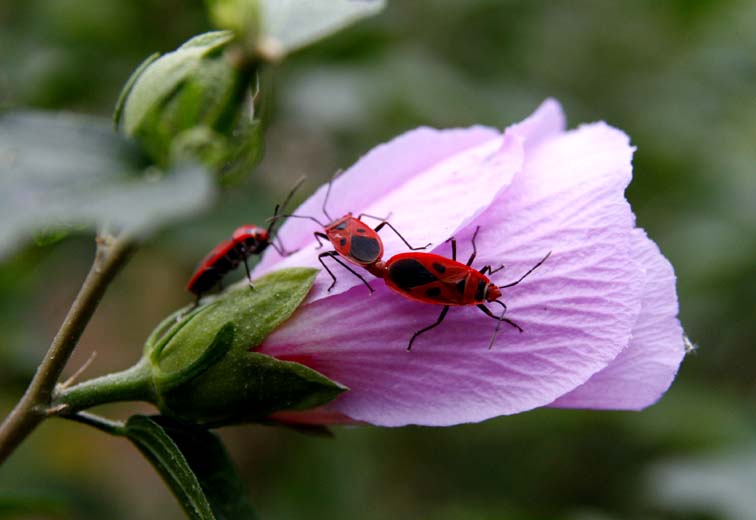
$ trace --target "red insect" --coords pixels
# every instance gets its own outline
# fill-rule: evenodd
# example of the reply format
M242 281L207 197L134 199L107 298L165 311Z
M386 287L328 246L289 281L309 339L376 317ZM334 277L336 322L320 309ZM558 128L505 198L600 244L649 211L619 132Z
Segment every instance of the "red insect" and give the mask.
M402 253L392 257L382 265L376 265L376 276L382 277L390 289L407 298L418 302L436 304L444 306L436 322L415 332L408 343L407 350L411 350L412 344L419 335L441 324L451 306L460 306L475 305L488 316L498 321L488 349L492 348L502 322L506 322L521 332L524 330L516 323L504 317L507 310L506 304L499 299L502 295L501 289L516 286L550 257L551 251L527 272L514 282L499 286L491 282L488 276L501 270L503 266L492 269L490 265L486 265L479 271L470 266L476 256L475 240L479 230L478 226L472 238L473 251L466 264L456 261L456 239L450 239L452 248L452 259L431 253ZM502 313L497 317L485 304L489 302L496 303L502 306Z
M336 277L326 264L324 258L330 257L360 279L366 286L372 295L374 289L359 273L341 260L340 256L374 274L380 267L384 249L382 241L378 233L384 226L388 226L404 243L408 248L414 251L427 248L430 244L420 247L412 247L403 236L388 222L387 218L376 217L362 212L356 218L350 212L338 219L334 219L328 214L326 207L332 184L333 179L329 183L324 201L321 209L329 222L325 224L313 216L295 215L281 215L285 217L304 218L314 221L323 228L324 232L314 232L319 248L323 246L321 239L330 241L335 250L319 253L318 259L332 279L328 292L332 290L336 283ZM361 220L366 217L381 221L376 227L372 228Z
M236 269L240 263L244 264L250 288L253 289L249 266L247 260L251 255L258 255L264 252L270 245L282 256L288 255L281 243L275 244L274 239L274 226L277 220L279 209L284 208L305 178L301 178L287 196L283 204L275 206L274 215L267 228L262 228L255 225L244 225L237 228L233 233L230 240L225 240L212 249L210 253L201 261L187 285L187 290L197 295L195 306L199 304L201 296L210 290L224 278L226 274Z

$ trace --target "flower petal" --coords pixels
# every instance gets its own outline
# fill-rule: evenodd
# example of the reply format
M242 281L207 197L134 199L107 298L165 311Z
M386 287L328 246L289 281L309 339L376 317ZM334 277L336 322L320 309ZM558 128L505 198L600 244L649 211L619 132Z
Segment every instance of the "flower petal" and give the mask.
M566 127L566 117L561 106L555 99L549 98L544 101L536 110L536 111L523 121L509 127L524 138L528 150L534 148L547 139L558 136L564 132Z
M522 167L523 155L521 139L513 133L504 136L487 129L475 127L467 130L440 131L420 129L379 148L371 153L334 181L328 204L329 215L339 217L350 211L390 217L391 224L413 245L437 244L444 241L458 229L466 225L489 206L496 196ZM287 247L299 251L282 260L274 251L265 256L254 274L258 276L273 269L294 266L320 267L318 253L332 249L327 243L327 249L318 249L312 233L321 230L314 224L292 219L283 225L280 233ZM309 302L340 293L362 283L359 279L335 265L338 282L330 294L326 290L331 281L326 273L321 273L309 297ZM322 187L294 213L300 215L314 215L319 219L327 187ZM407 249L399 237L387 228L381 233L386 257Z
M685 353L682 328L677 317L678 309L674 272L671 265L661 253L655 243L647 237L643 230L635 229L633 234L634 256L646 270L646 281L642 298L642 306L629 346L620 353L614 361L584 384L554 402L551 406L566 408L622 409L638 410L655 403L668 388L675 376Z
M546 405L580 385L618 356L628 343L640 306L643 271L631 259L633 215L622 193L630 179L632 150L624 134L601 123L542 140L529 151L524 169L482 214L458 235L461 260L471 252L470 238L476 225L480 225L477 266L507 262L507 269L494 276L499 284L517 278L551 250L551 258L520 285L504 290L510 317L524 328L522 335L505 323L492 350L486 349L496 323L473 307L453 308L443 324L419 337L410 353L404 350L413 332L434 322L442 307L409 301L376 283L377 293L368 298L360 288L301 306L295 318L267 338L260 351L282 359L298 361L351 388L318 413L340 413L358 421L387 426L410 424L445 425L476 421ZM448 255L449 245L442 245L439 252Z

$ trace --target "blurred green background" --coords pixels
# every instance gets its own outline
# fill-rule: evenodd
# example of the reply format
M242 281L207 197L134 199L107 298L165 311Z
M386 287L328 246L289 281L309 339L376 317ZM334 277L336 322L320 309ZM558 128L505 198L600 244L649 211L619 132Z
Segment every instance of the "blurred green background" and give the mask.
M98 351L88 376L124 368L137 359L144 338L163 315L190 300L183 286L200 257L239 223L261 221L299 175L308 174L308 190L379 143L418 125L445 127L479 123L503 127L526 116L548 95L562 101L571 125L602 119L627 131L638 148L629 196L639 221L676 267L683 325L699 349L685 360L677 381L659 404L642 413L543 410L454 428L337 428L335 439L319 439L268 427L236 427L223 432L262 518L605 519L756 519L756 423L753 412L756 380L756 3L747 0L525 1L395 1L381 14L294 56L270 72L275 90L265 160L248 184L225 194L219 209L166 231L141 250L110 289L69 366L68 374ZM12 0L0 3L0 107L32 107L109 115L121 87L134 67L152 51L167 52L210 26L201 2L173 0ZM130 444L72 423L55 420L45 423L0 470L0 518L182 519L178 504ZM82 235L51 244L30 244L0 266L0 413L6 414L21 394L90 265L93 237ZM123 404L102 411L122 418L140 407Z

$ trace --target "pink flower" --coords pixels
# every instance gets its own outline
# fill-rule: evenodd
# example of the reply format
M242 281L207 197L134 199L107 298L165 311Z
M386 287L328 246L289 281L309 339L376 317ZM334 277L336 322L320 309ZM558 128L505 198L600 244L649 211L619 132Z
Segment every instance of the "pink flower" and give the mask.
M472 232L480 225L474 267L506 265L491 277L500 286L517 279L551 250L551 257L519 285L503 290L509 318L524 328L522 333L504 323L491 351L487 346L497 323L474 307L452 307L443 324L417 338L410 353L405 350L412 333L436 321L442 307L411 301L389 290L382 281L364 273L376 291L372 296L357 278L334 263L338 282L331 294L326 291L331 279L322 271L307 301L288 322L265 340L259 351L284 360L301 362L351 389L316 411L278 413L278 420L312 423L359 422L388 426L412 424L447 425L478 421L544 406L638 410L655 403L671 384L685 352L680 324L673 268L639 227L623 192L632 178L632 148L625 133L600 122L565 131L565 117L557 101L547 100L533 115L502 133L483 127L449 130L415 129L373 150L334 181L327 211L335 218L349 212L385 215L413 246L432 242L428 251L450 257L449 236L458 239L458 258L464 262L470 254ZM270 252L258 266L255 275L287 266L319 266L312 232L321 230L312 222L290 218L279 231L287 247L300 250L285 260ZM294 213L322 218L325 185ZM385 247L384 260L407 249L388 229L381 232Z

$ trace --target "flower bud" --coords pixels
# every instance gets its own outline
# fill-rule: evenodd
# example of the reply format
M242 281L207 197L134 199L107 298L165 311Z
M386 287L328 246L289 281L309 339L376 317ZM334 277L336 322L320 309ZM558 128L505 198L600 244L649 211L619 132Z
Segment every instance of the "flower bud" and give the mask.
M155 55L149 58L134 72L121 93L114 116L116 124L122 132L137 139L156 163L164 167L179 157L189 154L199 159L206 165L217 171L237 154L236 148L245 144L237 140L237 135L247 136L250 126L255 127L251 114L248 95L250 80L254 72L239 55L236 49L234 35L228 31L217 31L199 35L189 40L176 50L159 57Z
M161 335L160 339L151 339L146 347L152 370L153 382L161 411L165 414L200 423L215 425L261 419L279 409L307 409L327 402L346 389L317 372L297 363L282 361L249 350L258 345L293 313L309 291L317 273L314 269L293 268L276 272L255 282L254 290L243 283L226 292L211 303L202 307Z
M122 372L106 375L56 392L55 403L71 413L102 403L125 400L144 400L154 403L164 415L212 427L264 419L278 410L305 410L329 402L347 388L298 363L279 360L250 350L259 345L295 311L309 292L318 270L309 268L291 268L274 272L255 281L254 289L243 283L229 289L210 302L177 319L175 314L163 321L147 340L143 358L133 367Z

